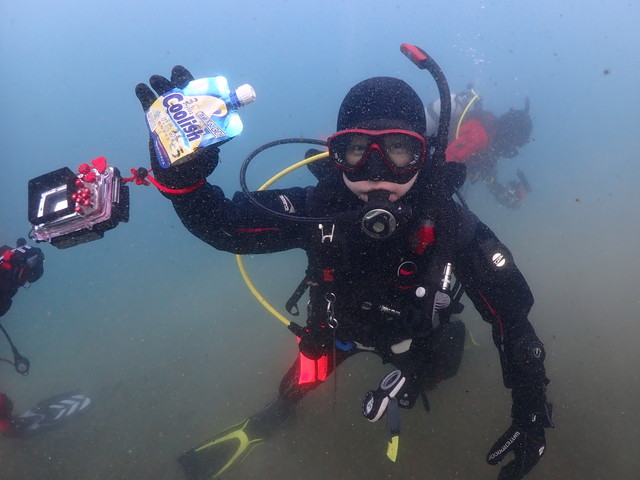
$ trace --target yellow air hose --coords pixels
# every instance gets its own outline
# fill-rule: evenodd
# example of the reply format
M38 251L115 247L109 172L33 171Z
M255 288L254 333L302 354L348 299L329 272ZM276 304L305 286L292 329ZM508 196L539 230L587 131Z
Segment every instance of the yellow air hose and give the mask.
M241 255L236 255L236 259L240 273L248 288L251 292L267 311L268 311L285 325L287 326L292 322L274 308L259 292L249 277L247 272ZM271 178L260 187L257 191L261 191L265 190L282 177L303 166L321 159L328 157L328 152L324 152L305 159L283 170Z

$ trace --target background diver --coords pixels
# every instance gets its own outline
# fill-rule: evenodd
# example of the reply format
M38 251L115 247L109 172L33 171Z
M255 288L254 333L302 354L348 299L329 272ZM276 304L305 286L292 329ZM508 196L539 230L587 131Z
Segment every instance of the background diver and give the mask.
M534 299L508 248L473 213L453 200L453 192L465 180L465 164L444 161L448 123L442 120L435 144L428 144L424 105L414 90L401 79L377 76L358 83L346 95L338 112L337 132L327 140L333 170L313 187L238 193L229 200L220 188L205 181L217 166L219 149L213 146L194 151L185 163L162 170L151 145L151 165L163 195L170 199L185 228L214 248L239 254L269 253L301 247L308 255L309 314L304 328L292 323L290 328L299 338L300 354L282 380L277 397L258 413L183 454L179 459L189 479L216 478L233 466L291 416L301 399L325 380L344 360L362 351L372 352L397 368L384 377L378 388L366 393L362 414L372 422L384 415L397 415L396 407L411 408L420 396L426 405L426 392L440 381L455 374L460 363L465 335L464 324L450 315L461 310L449 285L453 273L484 320L491 325L501 364L504 384L512 394L511 425L491 448L485 460L496 465L512 452L516 457L501 469L499 479L520 479L532 469L545 452L545 428L552 426L551 407L546 398L547 377L544 366L545 350L527 317ZM176 87L182 88L194 78L184 67L175 66L170 80L154 74L149 85L137 84L136 94L146 112L157 98ZM291 221L291 211L298 219L314 221Z
M446 153L448 162L464 163L467 167L467 182L472 185L480 181L486 185L490 193L499 204L507 208L516 209L520 207L532 189L530 183L521 169L517 169L516 178L504 184L498 180L498 165L501 158L512 158L518 155L520 149L530 141L533 124L529 114L530 104L529 99L525 98L525 106L523 110L513 108L499 117L483 108L481 99L470 85L466 90L457 94L451 94L451 106L449 144ZM431 138L436 136L440 112L440 99L429 104L426 109L427 126L426 137ZM329 159L324 159L308 165L313 174L319 179L331 169ZM319 149L309 149L309 155L320 153Z
M511 108L502 115L497 116L483 108L480 98L470 85L466 90L460 93L451 95L451 128L449 134L450 142L446 152L447 161L463 163L467 165L467 180L471 185L479 181L485 184L492 195L502 206L513 209L519 208L532 188L523 171L518 169L516 178L504 184L498 181L498 165L501 158L513 158L518 155L520 149L530 141L533 125L529 112L530 108L529 98L525 99L524 109ZM439 98L427 106L427 136L436 134L440 111Z
M57 427L85 411L91 403L91 398L79 391L74 390L55 395L40 401L38 404L18 415L13 415L13 403L8 396L0 391L0 431L5 438L20 438ZM29 286L41 278L44 272L44 264L45 256L41 249L28 245L24 238L19 238L16 243L16 247L12 248L6 245L0 247L0 317L8 312L12 304L12 298L17 292L20 287ZM0 329L8 341L13 354L13 361L4 358L0 358L3 362L12 364L17 372L23 375L29 374L30 364L28 359L20 354L4 327L0 324Z
M4 245L0 247L0 317L4 316L9 310L12 304L12 299L20 287L33 283L40 279L44 272L44 254L40 248L29 246L24 238L18 238L15 248ZM13 404L9 397L0 390L0 432L6 437L18 437L21 433L20 424L12 414ZM10 344L14 358L13 362L6 360L4 361L13 364L17 372L26 375L29 369L29 361L19 353L3 326L0 327Z

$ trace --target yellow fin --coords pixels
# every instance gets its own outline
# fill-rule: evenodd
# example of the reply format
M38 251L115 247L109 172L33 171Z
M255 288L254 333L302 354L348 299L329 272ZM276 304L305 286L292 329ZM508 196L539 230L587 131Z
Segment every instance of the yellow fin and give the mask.
M387 456L391 461L395 462L397 458L399 443L399 436L397 435L393 435L395 436L392 436L388 443L387 448L387 453L386 451Z

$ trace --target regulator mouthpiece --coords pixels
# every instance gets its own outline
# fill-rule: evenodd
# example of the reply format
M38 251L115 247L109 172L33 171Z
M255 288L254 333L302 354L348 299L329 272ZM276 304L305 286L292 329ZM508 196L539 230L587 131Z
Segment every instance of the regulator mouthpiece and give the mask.
M397 222L395 217L391 212L381 208L376 208L367 212L366 212L362 219L361 224L362 231L370 237L376 239L385 239L391 236L397 228Z
M390 193L382 190L377 190L368 193L369 202L365 205L360 224L363 232L370 237L377 240L383 240L392 236L399 225L403 223L410 214L410 209L399 202L389 202Z

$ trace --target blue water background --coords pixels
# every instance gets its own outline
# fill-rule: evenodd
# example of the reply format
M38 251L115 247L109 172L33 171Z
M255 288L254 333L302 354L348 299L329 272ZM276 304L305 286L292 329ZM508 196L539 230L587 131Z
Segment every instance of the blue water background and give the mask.
M440 63L454 92L472 82L488 109L499 114L531 98L534 137L517 158L502 163L500 177L508 181L522 167L534 189L518 212L501 209L480 185L466 192L471 207L510 246L537 299L530 318L546 345L557 429L548 432L548 453L528 479L628 479L640 476L639 351L640 330L639 265L640 96L637 87L640 76L640 3L619 0L557 1L268 1L204 2L43 0L0 4L1 67L0 242L9 244L27 234L26 187L29 178L102 155L128 175L130 168L148 165L147 132L133 87L155 73L168 75L173 65L182 63L197 77L224 74L232 84L251 83L259 99L241 112L246 131L222 149L222 162L210 179L231 195L237 189L240 161L264 142L286 137L325 137L333 133L339 104L351 85L369 76L388 75L406 79L428 103L438 95L431 79L399 53L403 41L421 46ZM81 387L94 398L94 410L59 430L24 441L0 441L0 479L182 479L176 455L256 411L274 396L279 380L297 354L293 336L262 308L244 287L232 255L216 251L188 234L166 200L152 187L132 186L130 219L99 241L64 250L41 244L47 258L44 278L15 296L13 309L1 320L32 364L32 374L22 378L0 363L0 389L10 394L20 412L46 396ZM404 413L399 462L385 460L385 426L366 422L359 414L361 397L390 369L373 357L358 356L339 371L337 405L333 411L333 381L305 399L295 421L288 424L225 479L296 478L493 479L499 470L484 463L485 452L509 424L510 393L502 387L499 365L489 330L469 304L462 316L480 346L467 348L460 373L431 394L431 414L417 408ZM303 275L305 264L301 251L245 259L251 275L263 294L280 310ZM302 157L306 147L282 149L257 158L248 176L252 188ZM314 179L306 172L295 172L280 185L308 185ZM0 339L0 356L11 356L7 344Z

